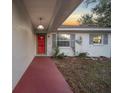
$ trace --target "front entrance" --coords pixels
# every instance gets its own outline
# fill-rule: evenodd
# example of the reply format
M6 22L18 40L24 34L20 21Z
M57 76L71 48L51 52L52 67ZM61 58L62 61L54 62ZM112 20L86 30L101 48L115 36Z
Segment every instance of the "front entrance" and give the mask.
M40 34L42 35L37 35L37 54L45 54L45 35L43 34L44 35Z

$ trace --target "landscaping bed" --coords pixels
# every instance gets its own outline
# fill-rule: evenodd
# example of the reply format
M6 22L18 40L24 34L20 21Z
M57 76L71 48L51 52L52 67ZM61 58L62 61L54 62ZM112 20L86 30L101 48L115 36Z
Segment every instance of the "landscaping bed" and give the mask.
M111 60L108 58L94 58L92 59L88 58L72 57L65 57L62 59L53 58L54 61L58 68L65 78L65 79L68 83L72 89L73 92L76 93L111 93Z

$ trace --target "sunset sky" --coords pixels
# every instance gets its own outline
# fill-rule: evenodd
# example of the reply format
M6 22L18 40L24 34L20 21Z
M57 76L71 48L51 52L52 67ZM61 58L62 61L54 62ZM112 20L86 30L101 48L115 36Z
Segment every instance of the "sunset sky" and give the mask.
M93 7L95 7L96 3L94 3L90 4L87 8L86 6L83 1L76 9L77 10L74 10L72 14L66 19L62 25L78 25L80 24L76 21L80 18L81 15L88 13L90 14Z

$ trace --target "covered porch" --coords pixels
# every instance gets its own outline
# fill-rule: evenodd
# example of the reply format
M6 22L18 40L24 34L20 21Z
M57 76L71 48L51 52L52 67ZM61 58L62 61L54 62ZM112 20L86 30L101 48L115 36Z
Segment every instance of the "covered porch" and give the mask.
M49 54L49 50L47 49L50 49L49 43L53 43L50 41L51 39L50 33L57 31L57 29L64 21L73 11L83 0L13 0L12 3L13 4L12 11L13 9L12 16L12 37L13 35L12 42L12 53L13 51L12 60L13 58L12 62L13 68L12 67L13 77L13 82L12 80L13 89L15 88L19 81L30 64L35 56L38 55L45 55ZM37 26L41 23L44 27L45 28L41 31L37 30ZM39 48L38 45L41 45L42 47L42 49L37 49ZM46 42L48 37L49 41L50 42ZM39 18L42 18L41 22L40 22ZM42 42L42 45L39 43L37 42ZM28 93L27 91L26 93ZM36 93L35 91L34 93ZM45 93L44 91L43 93ZM62 93L61 91L60 93Z
M30 65L17 85L13 91L13 93L74 93L71 90L70 86L67 83L62 75L59 71L54 63L51 58L47 57L35 57Z

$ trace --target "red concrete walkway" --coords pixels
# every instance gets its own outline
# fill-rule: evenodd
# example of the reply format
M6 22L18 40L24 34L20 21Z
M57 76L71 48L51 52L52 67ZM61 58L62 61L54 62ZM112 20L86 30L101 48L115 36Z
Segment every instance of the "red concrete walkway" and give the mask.
M27 70L17 85L14 90L13 93L72 93L72 90L71 92L70 88L64 79L64 78L60 72L58 70L56 66L52 61L50 58L46 57L35 57L33 60L33 61L30 66L29 66Z

